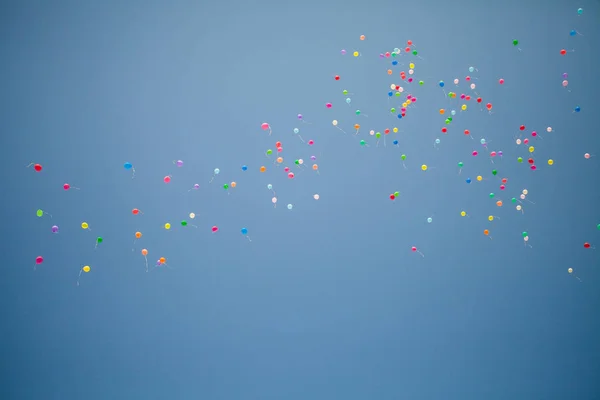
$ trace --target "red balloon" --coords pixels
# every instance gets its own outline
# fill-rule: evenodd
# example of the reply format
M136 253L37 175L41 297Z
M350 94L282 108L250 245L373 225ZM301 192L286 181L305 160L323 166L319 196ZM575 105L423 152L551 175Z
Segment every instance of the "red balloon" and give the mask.
M565 56L567 51L565 49L561 49L560 52L560 54L564 56L564 54Z
M137 215L139 212L140 211L136 208L135 207L132 211L132 214Z
M584 248L589 248L592 246L587 242L584 243Z
M477 98L477 103L481 103L482 102L482 98L480 97Z
M335 75L334 79L336 80L340 80L340 76L339 75Z
M523 125L522 125L518 128L522 131L526 130L525 129L525 126Z
M66 182L63 186L64 190L68 190L70 189L70 185L67 183Z
M389 198L391 199L389 200L395 200L395 195L394 194L390 194Z
M444 127L441 129L442 133L446 133L447 132L447 128L445 127Z
M42 165L40 164L36 164L34 165L34 169L36 172L40 172L42 169Z

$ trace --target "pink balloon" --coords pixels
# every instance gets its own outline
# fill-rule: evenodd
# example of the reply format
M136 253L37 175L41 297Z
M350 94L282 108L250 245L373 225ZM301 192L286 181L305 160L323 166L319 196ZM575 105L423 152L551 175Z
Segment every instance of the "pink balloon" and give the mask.
M414 246L410 249L414 252L418 251L416 250L418 249Z
M478 154L478 152L477 151L473 151L472 154L473 156L477 156Z
M534 131L530 134L534 137L538 136L537 135L537 132L535 131Z
M493 150L490 154L491 157L495 157L496 156L496 152L494 151Z
M268 123L265 122L261 124L261 128L264 130L268 130L270 127Z
M293 179L295 175L294 174L293 172L289 172L288 174L288 178L291 179Z
M290 171L289 167L285 167L284 170L285 172L289 172Z
M328 108L332 108L332 104L330 103L326 103L326 107Z
M71 186L69 185L71 184L66 183L63 185L63 189L65 190L69 190Z
M504 84L504 79L502 78L499 79L499 84Z
M588 153L585 153L584 156L585 159L588 159L592 156Z
M505 185L501 185L500 188L502 190L506 189L505 188Z
M314 141L313 140L309 140L308 143L309 145L313 145L314 143Z
M216 226L214 226L211 228L212 232L216 232L220 229Z
M163 180L164 180L165 183L170 183L171 179L171 177L169 176L165 176Z
M43 263L44 260L42 256L37 256L35 262L36 260L36 264L38 264L38 265Z
M534 165L531 165L530 169L531 167L531 170L535 170L538 168Z
M568 80L563 80L562 82L562 86L565 87L569 86L568 85Z
M525 138L523 141L524 144L528 144L529 143L529 139Z

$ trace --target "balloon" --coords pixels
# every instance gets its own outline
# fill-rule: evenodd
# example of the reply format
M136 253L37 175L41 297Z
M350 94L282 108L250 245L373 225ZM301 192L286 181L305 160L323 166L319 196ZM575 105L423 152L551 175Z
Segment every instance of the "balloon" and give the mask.
M319 200L320 197L319 194L314 194L313 197L315 200ZM600 223L599 225L599 230L600 228Z
M584 244L584 248L591 248L591 247L590 243L586 242Z
M248 229L246 228L241 228L241 234L246 235L247 235L248 231Z
M425 171L428 169L427 165L423 164L421 167L422 170Z
M142 237L142 233L138 231L136 232L135 233L135 238L136 238L138 239Z
M135 208L132 210L132 214L135 215L137 215L141 213L139 209Z
M517 39L515 39L512 41L513 45L514 46L518 46L519 42Z
M36 215L39 217L42 217L44 213L43 210L39 209L36 211Z
M148 251L147 249L143 249L142 248L141 253L143 256L147 256L148 255Z
M87 272L86 273L90 272L91 269L89 265L88 267L87 265L82 268L83 272Z
M552 159L549 159L548 161L548 165L552 166L554 162Z
M220 229L216 226L212 226L211 230L212 232L216 232Z
M336 80L340 80L340 76L339 75L335 75L334 78Z
M574 112L578 112L576 113L580 112L581 109L580 106L576 106L574 109Z
M571 274L573 273L573 268L568 268L568 273Z
M163 179L164 182L166 183L170 183L171 179L171 176L165 176Z
M84 229L89 229L89 226L87 222L82 222L81 224L81 228Z
M326 103L326 108L332 108L332 104L330 103Z
M430 223L432 222L432 218L430 216L428 219L427 217L427 222Z
M585 153L584 156L585 159L588 159L592 156L588 153ZM42 210L38 210L38 212L40 211ZM38 216L40 216L39 214Z
M171 226L171 225L170 223L166 223L165 222L164 227L166 230L170 230Z
M504 82L504 79L500 78L499 80L499 84L502 84L500 85L504 84L505 80Z
M183 227L187 226L188 222L187 224L187 221L183 220L180 222L181 226L185 226Z
M242 168L243 171L245 171L249 168L245 165L243 165Z
M182 167L184 163L182 160L177 160L175 163L177 167Z
M132 164L129 162L125 162L124 164L124 168L127 170L129 170L133 168Z
M219 168L215 168L214 171L214 175L218 175L220 173L220 169Z
M292 204L288 204L287 207L288 210L292 210L293 206Z
M59 229L60 228L56 225L53 225L51 229L52 233L58 233Z
M260 172L264 173L266 171L266 167L265 166L261 166L260 168Z
M582 15L583 14L583 10L582 8L578 8L577 13L578 15Z
M42 264L44 260L42 256L37 256L35 260L35 261L37 265Z
M472 182L471 178L467 178L466 181L467 184L470 184Z
M460 215L462 216L460 217L464 217L468 215L467 214L465 211L461 211Z
M195 216L195 212L194 214L193 212L189 214L190 219L194 219L196 215Z

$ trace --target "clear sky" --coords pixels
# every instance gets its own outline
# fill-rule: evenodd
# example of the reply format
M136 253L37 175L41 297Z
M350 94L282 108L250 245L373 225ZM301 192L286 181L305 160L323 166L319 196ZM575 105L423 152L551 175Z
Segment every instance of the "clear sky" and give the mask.
M598 137L600 5L597 1L373 1L61 1L5 1L0 4L0 145L3 182L3 258L0 270L0 399L9 400L201 399L205 400L404 399L562 399L593 400L600 396L600 289L600 141ZM380 59L379 54L405 47L409 39L418 53ZM417 98L400 120L391 111L410 95ZM146 272L141 249L148 248L150 268L161 256L168 264ZM264 153L282 141L282 166ZM528 148L514 140L529 138L537 171L530 170ZM387 98L391 83L404 87L401 97ZM491 114L474 102L477 96L494 105ZM474 96L470 101L445 97L444 91ZM369 131L398 129L378 141ZM400 78L414 61L413 83ZM266 184L272 184L279 202L275 208ZM91 267L77 286L78 273L85 264ZM24 167L31 162L43 165L41 173ZM135 179L123 166L127 161L136 168ZM260 128L263 121L271 124L272 136ZM290 180L282 169L287 165L296 175ZM469 74L477 87L471 90L464 78ZM512 203L527 188L526 201ZM45 258L34 271L35 257ZM133 245L136 230L144 236ZM64 191L64 182L79 189ZM36 217L37 208L51 215ZM443 122L456 109L452 123ZM221 173L209 184L215 168ZM251 241L239 232L245 226ZM567 72L568 90L561 86ZM97 236L105 240L94 249Z

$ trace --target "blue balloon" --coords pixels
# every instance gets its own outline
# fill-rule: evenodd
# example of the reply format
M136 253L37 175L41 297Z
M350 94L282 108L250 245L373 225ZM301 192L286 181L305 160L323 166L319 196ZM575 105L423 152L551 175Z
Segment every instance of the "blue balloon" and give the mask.
M124 168L128 170L131 169L132 169L132 164L129 162L125 162L124 164Z
M571 30L570 32L570 36L575 36L577 34L576 30Z
M440 81L439 84L439 86L443 88L445 85L446 84L442 81Z
M392 65L394 65L394 66L398 64L398 62L399 61L396 60L392 61Z
M580 112L581 109L580 106L576 106L574 109L575 112Z
M467 184L470 184L471 182L471 178L467 178L466 181Z
M394 140L393 143L394 145L398 145L398 140Z
M402 119L402 115L400 114L397 115L398 119Z
M249 168L245 165L243 165L242 168L243 171L245 171Z
M246 228L242 228L241 231L242 234L245 235L248 233L248 229Z
M388 94L389 97L392 97L393 96L393 92L391 91L389 91Z

